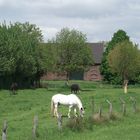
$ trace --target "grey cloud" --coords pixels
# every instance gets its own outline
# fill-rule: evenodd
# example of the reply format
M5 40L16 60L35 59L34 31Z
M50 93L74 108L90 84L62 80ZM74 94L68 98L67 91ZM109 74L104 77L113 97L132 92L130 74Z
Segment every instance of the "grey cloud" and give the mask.
M43 15L48 15L60 17L69 18L98 18L103 16L107 16L117 14L116 9L118 6L121 10L121 6L123 9L124 6L123 5L122 7L119 2L116 2L112 3L112 5L108 3L96 3L92 2L90 3L76 2L74 3L64 4L60 4L56 6L54 3L54 5L50 4L42 5L41 9L38 9L38 12ZM106 0L108 1L110 0Z
M58 32L61 28L65 27L74 28L83 32L87 34L88 41L95 41L110 40L114 32L115 32L119 29L124 29L133 40L140 43L140 32L139 28L140 18L140 1L136 0L124 0L126 1L118 0L85 0L87 1L79 0L19 0L0 0L0 11L1 15L0 18L0 22L3 22L3 20L13 21L13 22L17 21L24 22L28 21L35 24L41 28L44 35L45 40L55 36L56 32Z

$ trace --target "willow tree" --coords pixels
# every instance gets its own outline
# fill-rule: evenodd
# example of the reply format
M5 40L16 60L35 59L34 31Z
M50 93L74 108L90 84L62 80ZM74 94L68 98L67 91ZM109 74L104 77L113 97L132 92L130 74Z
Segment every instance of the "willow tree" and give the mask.
M110 53L109 52L108 59L109 65L113 73L117 73L122 79L124 82L124 93L127 93L127 87L129 80L134 80L136 76L136 74L140 72L140 50L138 50L137 46L132 43L133 42L127 41L123 41L125 42L118 43Z
M67 73L67 79L69 79L69 76L71 72L75 72L83 71L87 70L89 66L93 64L93 59L92 52L90 48L87 44L87 40L86 35L79 31L75 30L76 29L71 30L67 28L63 28L60 32L57 33L56 37L57 38L53 41L56 46L57 50L57 67L59 70Z

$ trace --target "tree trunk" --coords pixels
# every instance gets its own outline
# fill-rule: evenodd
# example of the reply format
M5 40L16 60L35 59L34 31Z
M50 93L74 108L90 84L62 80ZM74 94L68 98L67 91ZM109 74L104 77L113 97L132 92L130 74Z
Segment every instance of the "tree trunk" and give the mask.
M124 91L125 95L127 92L128 84L128 80L124 80Z

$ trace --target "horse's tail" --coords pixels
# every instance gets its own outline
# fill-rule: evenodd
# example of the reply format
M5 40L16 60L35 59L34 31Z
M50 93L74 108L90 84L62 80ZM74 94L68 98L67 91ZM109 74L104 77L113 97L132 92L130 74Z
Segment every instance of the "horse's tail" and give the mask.
M54 114L54 103L52 99L51 101L51 111L52 117Z

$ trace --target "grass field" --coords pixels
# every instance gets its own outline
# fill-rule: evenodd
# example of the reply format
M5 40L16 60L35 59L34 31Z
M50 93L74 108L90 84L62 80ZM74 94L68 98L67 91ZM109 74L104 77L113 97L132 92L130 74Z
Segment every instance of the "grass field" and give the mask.
M81 131L74 131L67 127L66 128L66 123L69 121L67 117L63 118L63 123L62 132L58 131L57 122L56 118L52 118L50 114L50 103L52 95L59 93L63 93L67 94L70 93L70 89L66 88L64 81L55 81L49 82L49 89L44 89L46 88L31 90L33 89L19 90L17 95L10 95L8 90L0 90L0 129L2 129L4 119L7 120L8 124L7 139L10 140L32 140L32 133L33 119L34 115L38 115L39 120L38 131L38 136L37 140L88 140L132 140L140 140L140 87L135 87L131 86L128 90L128 94L125 95L120 87L116 87L109 85L104 85L100 83L86 82L79 81L82 91L78 96L80 97L82 101L84 106L86 107L84 120L88 120L89 116L91 116L92 112L91 105L91 100L94 96L95 108L95 113L98 112L99 106L102 105L103 109L103 116L108 116L108 105L106 99L112 101L113 105L113 109L118 119L113 120L109 120L102 123L95 123L91 124L91 122L87 125L92 126L92 130L85 126ZM121 110L120 97L121 97L126 101L127 111L126 116L122 116ZM136 98L138 111L137 113L133 113L132 105L130 99L131 96ZM64 115L66 115L68 111L68 107L61 106L59 110Z

